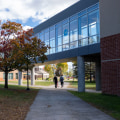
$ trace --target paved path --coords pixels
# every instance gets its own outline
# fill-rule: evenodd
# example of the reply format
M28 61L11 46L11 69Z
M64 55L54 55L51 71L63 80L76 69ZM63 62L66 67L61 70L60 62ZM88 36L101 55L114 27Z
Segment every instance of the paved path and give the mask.
M25 120L116 120L112 118L104 113L88 104L79 98L66 91L66 90L61 88L61 89L50 88L46 89L44 88L39 91L37 96L30 109L30 110L27 115Z

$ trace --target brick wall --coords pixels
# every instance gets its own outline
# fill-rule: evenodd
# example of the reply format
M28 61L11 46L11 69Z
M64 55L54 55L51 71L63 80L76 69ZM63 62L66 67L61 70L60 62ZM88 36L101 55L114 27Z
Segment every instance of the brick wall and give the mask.
M102 64L101 68L102 82L102 92L106 94L109 94L116 95L120 96L120 34L116 34L118 35L108 36L110 37L101 38L101 66Z

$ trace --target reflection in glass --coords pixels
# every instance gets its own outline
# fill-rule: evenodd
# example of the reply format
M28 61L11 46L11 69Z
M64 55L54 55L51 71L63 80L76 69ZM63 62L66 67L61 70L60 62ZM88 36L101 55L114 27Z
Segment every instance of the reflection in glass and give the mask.
M88 45L88 38L83 39L79 40L79 46L84 46Z
M94 44L99 42L100 40L99 41L99 36L93 36L89 38L89 44Z
M45 35L45 41L48 41L49 39L49 32L46 32Z
M51 48L50 50L50 54L56 53L55 52L55 48Z
M49 48L45 54L48 55L49 55Z
M92 6L83 10L76 14L75 14L53 26L48 28L43 31L42 30L39 34L40 39L45 42L45 44L50 46L51 48L52 49L48 50L46 54L51 54L57 52L59 52L67 50L76 48L79 46L86 46L90 44L94 44L100 42L100 34L99 17L99 4L96 4Z
M79 39L88 37L88 31L87 22L88 24L87 19L87 15L84 15L86 16L81 16L83 17L79 18Z
M62 27L61 26L57 26L56 29L56 46L62 45Z
M44 33L42 31L39 35L41 41L44 41Z
M64 44L63 47L63 51L70 49L69 48L69 44Z
M90 36L94 35L99 34L99 21L98 23L99 19L99 13L97 9L96 11L94 11L88 14L89 30L89 34Z
M50 42L50 47L52 47L50 48L55 47L55 39L51 39Z
M56 49L56 52L61 52L62 50L62 46L58 46Z
M95 35L97 34L97 30L96 26L97 28L96 23L92 23L94 24L89 25L89 32L90 36Z
M62 36L58 36L58 46L61 45L62 45Z
M45 40L45 45L48 45L49 47L49 40L47 40L46 42Z
M97 37L95 36L93 36L89 38L89 44L92 44L97 43Z
M68 23L64 25L63 26L63 44L69 43L69 24Z
M79 47L78 46L78 41L74 42L72 42L70 43L70 47L71 49Z
M51 50L50 48L50 53L54 53L55 41L55 30L54 28L51 32L50 30L50 44Z
M50 39L55 38L55 30L51 30L53 31L50 31Z
M78 40L78 33L77 20L75 20L71 22L70 25L70 42L72 42Z

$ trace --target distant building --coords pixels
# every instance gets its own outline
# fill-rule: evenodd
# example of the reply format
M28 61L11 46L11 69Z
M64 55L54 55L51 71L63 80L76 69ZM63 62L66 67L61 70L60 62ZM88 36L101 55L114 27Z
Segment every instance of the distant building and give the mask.
M34 73L35 71L34 76L35 74L35 80L41 80L45 79L49 77L49 72L48 74L45 70L44 72L44 66L35 66L34 69L35 69ZM18 70L14 70L16 71L12 71L8 73L8 80L18 80ZM5 79L5 73L4 72L0 72L0 81L4 81ZM27 72L25 71L23 72L22 73L22 80L26 80L27 78ZM31 79L31 71L29 71L28 76L29 79Z

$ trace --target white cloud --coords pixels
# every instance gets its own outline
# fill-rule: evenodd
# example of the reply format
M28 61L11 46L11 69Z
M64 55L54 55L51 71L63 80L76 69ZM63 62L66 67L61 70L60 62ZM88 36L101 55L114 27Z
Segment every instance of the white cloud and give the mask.
M23 26L23 30L27 31L28 30L32 28L31 26Z
M71 5L80 0L11 0L13 1L7 0L0 0L0 19L5 20L10 19L8 20L18 19L23 21L21 22L26 22L28 18L33 18L34 21L40 20L38 21L43 21L47 19L61 11Z

